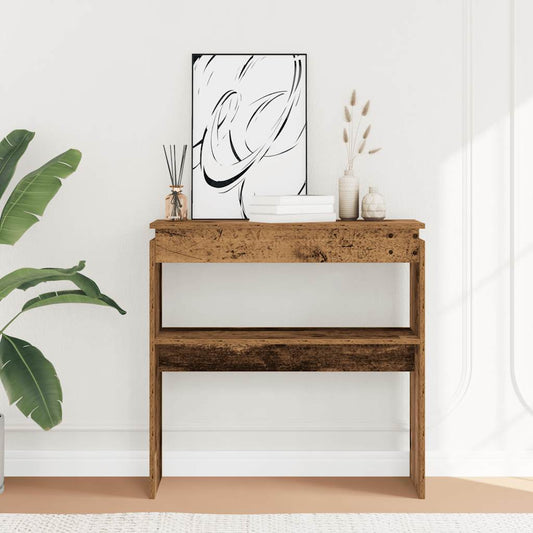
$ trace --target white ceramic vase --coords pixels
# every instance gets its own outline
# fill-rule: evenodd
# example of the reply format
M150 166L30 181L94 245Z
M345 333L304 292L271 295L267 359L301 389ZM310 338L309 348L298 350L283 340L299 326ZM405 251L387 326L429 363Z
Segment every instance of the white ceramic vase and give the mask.
M345 170L343 177L339 178L339 216L341 220L356 220L359 216L359 179L352 174L353 171Z
M381 220L385 218L386 214L386 208L383 196L379 193L377 188L373 187L369 187L369 192L364 197L362 201L362 217L366 220Z

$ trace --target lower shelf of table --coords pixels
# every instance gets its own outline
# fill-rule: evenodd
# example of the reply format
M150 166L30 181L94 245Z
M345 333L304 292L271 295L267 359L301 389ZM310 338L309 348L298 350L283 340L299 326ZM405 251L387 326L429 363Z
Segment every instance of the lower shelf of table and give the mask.
M417 346L422 341L410 328L164 328L155 336L154 343L160 371L350 371L414 371Z

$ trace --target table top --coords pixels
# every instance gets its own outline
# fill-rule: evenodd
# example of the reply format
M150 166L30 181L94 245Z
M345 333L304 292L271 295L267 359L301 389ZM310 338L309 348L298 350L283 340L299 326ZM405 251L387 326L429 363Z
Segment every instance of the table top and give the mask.
M425 228L425 223L412 219L387 219L379 221L367 221L363 220L349 221L323 222L301 223L257 223L246 220L226 220L218 219L178 221L162 219L154 220L149 227L156 230L164 231L204 229L209 226L216 227L221 227L232 230L257 228L274 227L278 229L287 228L303 227L311 229L328 229L339 228L365 230L393 229L400 230L417 230Z

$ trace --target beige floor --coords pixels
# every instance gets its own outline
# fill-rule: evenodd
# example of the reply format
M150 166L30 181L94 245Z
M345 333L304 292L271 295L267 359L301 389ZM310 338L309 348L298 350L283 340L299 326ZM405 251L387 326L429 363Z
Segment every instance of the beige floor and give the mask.
M147 499L147 480L142 478L8 478L6 482L6 491L0 497L0 512L47 513L157 512L230 513L409 512L533 512L533 479L523 478L431 478L427 480L427 500L418 500L407 478L164 478L156 501Z

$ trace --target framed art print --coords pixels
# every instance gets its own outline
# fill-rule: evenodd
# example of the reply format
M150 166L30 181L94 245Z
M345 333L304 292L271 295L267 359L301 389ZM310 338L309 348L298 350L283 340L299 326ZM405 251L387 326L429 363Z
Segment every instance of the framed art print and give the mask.
M306 54L194 54L192 60L192 219L246 219L247 206L253 203L253 195L297 195L306 193L307 171Z

